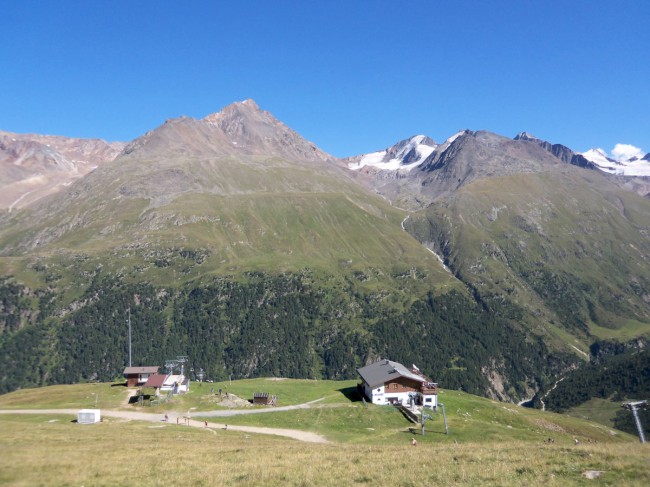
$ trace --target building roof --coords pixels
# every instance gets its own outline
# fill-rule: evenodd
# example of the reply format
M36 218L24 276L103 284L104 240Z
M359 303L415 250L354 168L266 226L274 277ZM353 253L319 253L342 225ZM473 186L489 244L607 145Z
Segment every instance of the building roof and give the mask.
M150 387L161 388L164 383L167 376L164 374L154 374L150 375L147 381L144 386L145 387Z
M128 375L141 374L145 373L152 374L156 374L160 368L157 366L135 366L133 367L126 367L123 373L125 376Z
M185 379L185 375L167 375L163 385L168 386L172 386L175 384L182 384Z
M388 360L384 359L361 368L357 369L358 374L372 389L400 377L405 377L420 382L428 382L428 379L411 371L401 364Z

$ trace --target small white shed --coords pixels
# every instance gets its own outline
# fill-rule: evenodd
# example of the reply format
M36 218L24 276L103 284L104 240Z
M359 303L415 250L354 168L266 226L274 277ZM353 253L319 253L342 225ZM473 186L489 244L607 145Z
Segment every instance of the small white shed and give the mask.
M78 424L92 424L100 422L101 418L100 411L99 409L83 409L78 412L77 421Z

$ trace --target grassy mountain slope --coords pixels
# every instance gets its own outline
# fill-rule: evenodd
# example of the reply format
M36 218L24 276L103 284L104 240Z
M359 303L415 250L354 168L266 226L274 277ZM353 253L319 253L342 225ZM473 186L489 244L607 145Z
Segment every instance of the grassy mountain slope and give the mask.
M154 409L122 405L123 388L104 384L89 384L25 390L0 396L0 408L94 407L96 397L100 408L129 408L155 413L156 417L182 415L189 409L219 408L209 389L224 389L245 399L260 389L277 395L283 405L326 397L310 409L232 417L228 431L217 425L223 419L209 418L208 429L105 418L101 424L83 426L72 423L70 415L44 414L36 415L0 414L3 433L0 446L6 453L0 460L2 484L66 485L72 483L102 485L182 483L201 484L208 478L212 482L278 485L346 485L352 483L419 485L423 483L499 485L584 485L584 472L599 471L602 481L633 485L646 485L650 476L646 467L647 449L630 447L639 443L633 436L580 419L502 404L457 391L442 391L439 401L445 403L450 435L445 435L440 412L434 413L424 437L408 430L412 425L394 407L365 406L348 394L356 382L252 380L193 385L190 393ZM235 424L300 429L324 434L332 443L310 445L267 435L257 435L233 430ZM160 448L174 450L176 462L160 462ZM82 470L78 466L79 458L90 459ZM152 468L132 469L133 461ZM410 446L415 435L419 446Z
M506 303L522 311L521 322L541 334L554 337L557 344L573 345L586 353L591 342L598 338L629 338L650 333L650 265L650 202L632 193L619 190L597 172L565 166L543 172L482 179L464 186L449 198L437 201L428 208L412 215L406 226L420 241L441 253L455 274L470 285L486 306L496 312Z
M472 327L463 321L464 312L478 324L491 320L477 311L463 285L400 225L406 214L354 183L341 168L324 160L292 160L293 150L306 150L300 141L284 140L276 151L289 153L288 157L257 155L255 145L243 149L224 147L216 128L206 122L183 119L168 123L126 148L124 156L103 166L48 201L7 217L0 231L3 274L12 276L0 290L7 300L6 321L0 341L3 359L2 391L37 384L113 378L128 363L124 313L130 307L134 325L134 351L137 363L161 363L177 354L191 355L193 367L203 367L213 377L248 377L266 373L296 377L351 377L358 366L381 355L410 360L423 344L425 353L435 342ZM513 344L506 353L496 350L491 340L477 348L476 366L458 368L453 380L483 394L490 388L481 371L495 356L513 361L523 336L509 336ZM524 391L536 380L535 367L544 367L544 354L512 376L511 392ZM418 360L446 363L460 354L460 341L452 342L445 352ZM440 295L455 292L449 305L430 305ZM400 336L407 336L413 347L405 346Z
M409 215L362 186L341 165L249 101L202 120L183 118L170 121L128 145L121 155L40 204L0 217L0 391L26 386L114 378L127 363L126 310L133 312L135 362L159 364L177 355L190 355L192 366L204 368L212 378L270 376L342 378L353 376L355 368L380 357L421 365L445 385L506 400L527 398L577 361L572 344L584 351L595 337L633 337L648 332L648 201L609 185L603 177L566 165L539 146L483 132L465 132L401 182L400 191L419 190L414 196L421 209L426 199L434 204ZM452 274L421 243L444 255Z

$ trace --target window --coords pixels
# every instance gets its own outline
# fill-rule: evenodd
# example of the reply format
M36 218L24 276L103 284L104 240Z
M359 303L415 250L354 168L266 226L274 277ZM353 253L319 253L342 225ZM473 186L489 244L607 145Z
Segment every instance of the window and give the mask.
M424 401L428 402L432 402L432 398L426 398L426 400Z
M398 388L398 384L397 383L393 383L392 386L393 389L397 389Z

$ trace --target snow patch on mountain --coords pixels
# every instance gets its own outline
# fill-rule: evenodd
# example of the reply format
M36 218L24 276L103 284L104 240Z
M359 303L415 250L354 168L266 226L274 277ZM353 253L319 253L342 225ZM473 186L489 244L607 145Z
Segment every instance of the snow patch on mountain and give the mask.
M443 145L447 145L446 146L450 145L459 137L467 132L467 130L463 130L456 133L447 139Z
M590 149L582 154L586 159L595 164L603 171L612 174L626 176L650 176L650 161L642 159L644 154L642 150L631 145L625 144L616 144L616 145L609 156L603 149L598 148Z
M431 155L438 146L434 143L430 145L432 141L423 135L417 135L388 149L364 155L356 162L349 163L348 166L350 170L359 170L366 166L371 166L383 170L397 170L397 169L409 171L420 164Z

